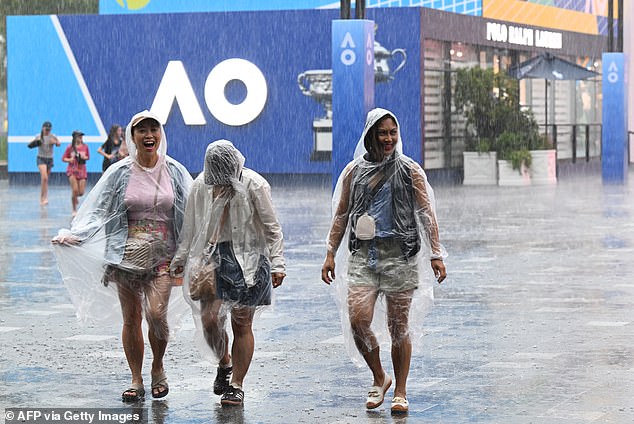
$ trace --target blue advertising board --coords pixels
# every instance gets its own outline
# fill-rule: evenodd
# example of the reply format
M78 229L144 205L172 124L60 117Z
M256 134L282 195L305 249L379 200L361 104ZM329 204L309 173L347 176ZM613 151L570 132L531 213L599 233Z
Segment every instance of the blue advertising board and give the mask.
M603 99L602 152L602 178L604 183L624 183L627 178L628 167L627 118L627 97L628 93L625 76L625 55L621 53L602 53L603 71L602 75Z
M300 76L312 70L328 70L331 66L331 21L338 18L337 10L212 13L186 13L149 15L32 16L7 18L9 122L9 172L35 172L35 152L26 148L26 143L38 132L43 121L52 121L54 133L68 143L73 130L82 129L94 159L88 162L89 172L101 172L101 164L95 151L106 138L106 129L115 123L125 125L133 114L146 108L156 112L165 124L169 153L193 172L201 171L204 151L209 142L222 138L232 140L248 159L246 165L262 173L331 173L330 158L315 154L314 121L327 114L327 103L299 81ZM375 38L387 52L386 64L391 68L382 72L385 80L376 85L376 105L393 110L401 121L405 152L417 160L421 160L420 10L411 8L376 9L369 13L377 24ZM56 149L56 172L63 172L60 160L63 149ZM364 122L358 122L360 135ZM393 31L400 27L409 31Z
M352 159L357 143L359 131L359 122L364 122L368 111L374 107L375 93L375 87L373 22L369 20L358 20L334 20L332 26L332 41L333 115L338 118L333 121L332 174L334 187L341 172Z

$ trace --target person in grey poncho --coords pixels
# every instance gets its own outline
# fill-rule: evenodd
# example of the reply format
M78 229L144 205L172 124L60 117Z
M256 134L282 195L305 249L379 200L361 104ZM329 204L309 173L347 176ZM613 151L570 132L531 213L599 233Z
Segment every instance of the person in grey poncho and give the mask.
M411 317L418 320L423 316L433 297L432 281L442 282L447 275L443 260L444 252L439 240L432 190L421 167L402 153L399 125L395 116L387 110L377 108L369 112L363 133L357 147L354 160L348 164L339 177L333 197L334 215L327 243L327 255L321 271L322 280L328 284L335 282L347 349L354 361L360 353L363 362L372 370L373 382L366 400L366 409L379 408L393 380L382 367L380 356L380 344L386 333L390 335L392 360L396 382L391 407L392 412L408 412L409 405L406 395L406 386L412 351ZM335 258L338 264L338 277L335 281Z
M242 405L244 400L243 382L250 364L254 349L252 325L256 310L272 303L272 288L279 287L285 276L285 263L283 255L283 236L272 202L269 185L263 177L244 166L244 157L228 140L219 140L209 145L205 154L204 171L195 180L187 204L182 240L170 267L179 274L184 273L184 296L190 303L197 328L196 340L204 355L218 366L213 392L221 396L221 405ZM233 338L230 351L229 336L225 328L229 313Z

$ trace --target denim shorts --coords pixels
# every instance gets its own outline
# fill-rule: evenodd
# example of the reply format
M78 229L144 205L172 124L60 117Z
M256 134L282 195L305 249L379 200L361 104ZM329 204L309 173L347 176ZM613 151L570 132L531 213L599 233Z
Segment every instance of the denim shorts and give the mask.
M270 265L269 261L265 256L261 255L254 278L254 285L250 287L247 286L244 278L243 272L235 256L231 242L222 242L217 245L213 255L217 265L216 272L216 296L224 301L235 303L244 306L262 306L271 304L272 289Z
M348 264L348 287L374 287L383 292L394 293L402 292L418 288L418 272L415 256L406 260L403 256L399 242L393 239L377 239L361 242L360 247L355 253L350 256Z
M53 162L53 158L45 158L38 156L37 157L37 165L46 165L49 169L53 167L54 166Z

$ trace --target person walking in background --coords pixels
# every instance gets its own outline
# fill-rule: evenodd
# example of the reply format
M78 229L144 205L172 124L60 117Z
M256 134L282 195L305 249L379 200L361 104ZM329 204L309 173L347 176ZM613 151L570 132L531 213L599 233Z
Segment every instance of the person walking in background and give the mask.
M86 162L90 159L89 149L87 145L83 143L83 132L77 130L72 133L72 139L71 143L66 149L61 160L68 163L66 174L68 177L71 189L71 193L72 215L75 216L77 212L77 208L79 201L79 197L83 196L85 191L87 176Z
M187 204L181 242L170 266L177 275L184 274L184 290L186 299L190 302L197 329L196 339L204 354L218 367L213 389L215 394L221 395L222 406L243 405L244 399L243 382L251 362L254 350L254 338L252 326L256 310L272 303L272 289L281 285L285 275L285 261L283 255L283 234L273 206L268 182L254 171L244 167L244 157L228 140L218 140L208 146L205 154L204 171L195 179ZM233 337L233 342L229 353L229 336L225 328L229 313Z
M171 296L172 287L178 283L170 277L169 266L180 236L186 204L192 179L185 167L167 155L167 142L163 128L157 117L147 110L133 116L126 129L126 136L131 156L109 167L83 202L69 230L61 230L53 240L59 269L80 317L113 323L117 318L122 319L122 343L132 376L131 384L122 394L123 402L135 402L144 398L145 392L142 373L144 355L143 316L148 323L148 337L153 356L151 371L152 398L162 398L168 394L169 388L163 361L171 328L188 310L182 296Z
M51 171L54 165L53 154L53 147L61 144L58 138L51 132L52 128L51 122L45 121L42 125L40 134L35 139L40 141L38 147L37 159L36 163L40 174L41 183L40 204L44 205L48 204L48 187Z
M433 296L433 278L440 284L446 277L442 247L439 240L432 190L421 167L402 153L402 144L398 122L394 114L382 108L370 110L352 162L347 165L339 177L333 197L334 215L327 242L327 255L321 270L321 279L329 285L334 279L344 327L348 329L344 334L347 350L354 360L359 355L372 372L373 382L366 400L366 409L379 408L393 380L382 366L379 349L381 342L376 334L389 334L391 341L391 355L396 382L391 407L392 413L408 412L409 405L406 395L406 385L412 354L412 340L410 328L420 328L419 322L411 326L410 317L421 319ZM335 254L339 265L338 277L335 281ZM347 249L339 249L343 241Z
M107 139L98 149L97 152L103 156L102 170L104 173L109 166L126 156L121 150L123 142L123 128L119 125L115 124L110 127Z

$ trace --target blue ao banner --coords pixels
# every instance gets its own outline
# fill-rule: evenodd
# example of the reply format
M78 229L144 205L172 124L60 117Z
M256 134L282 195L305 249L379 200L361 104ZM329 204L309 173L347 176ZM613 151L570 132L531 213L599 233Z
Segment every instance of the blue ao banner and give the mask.
M603 53L602 57L603 71L602 75L603 105L602 114L603 118L602 133L602 178L604 183L623 183L627 180L628 166L628 138L627 99L628 93L626 79L626 56L622 53Z
M169 153L194 173L202 170L202 158L208 142L223 138L233 141L246 157L248 166L262 173L331 173L329 155L314 155L317 149L314 122L327 115L329 90L327 78L319 89L312 87L302 75L331 68L331 21L338 18L337 10L304 10L298 11L62 16L7 17L9 128L9 172L36 172L35 151L26 148L26 143L39 132L42 121L53 121L53 132L62 139L62 148L56 148L54 172L64 172L61 155L74 129L82 130L91 152L88 172L101 172L101 158L96 151L106 138L107 129L114 123L126 125L133 113L150 108L165 122ZM421 160L420 64L420 10L411 8L371 10L368 17L376 22L375 38L384 55L374 96L376 105L393 110L401 122L406 154ZM359 121L359 135L364 123Z
M356 145L355 139L359 132L357 122L363 122L367 115L368 111L374 107L375 93L374 22L370 20L333 20L332 33L333 105L333 116L339 117L333 123L333 144L332 148L333 188L340 174L348 163L353 159L353 155Z

